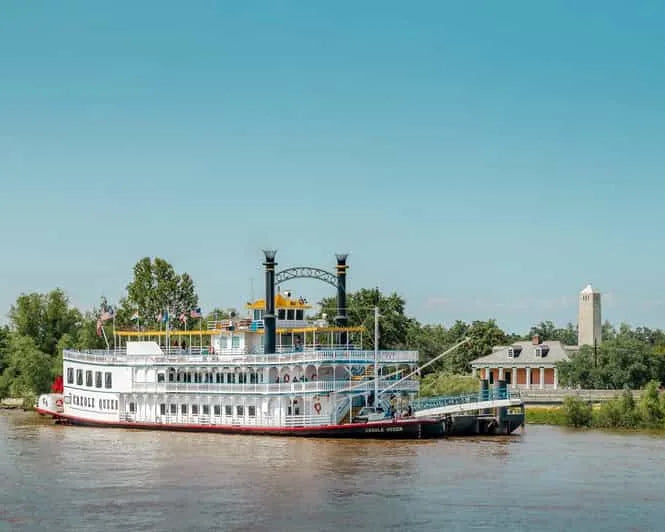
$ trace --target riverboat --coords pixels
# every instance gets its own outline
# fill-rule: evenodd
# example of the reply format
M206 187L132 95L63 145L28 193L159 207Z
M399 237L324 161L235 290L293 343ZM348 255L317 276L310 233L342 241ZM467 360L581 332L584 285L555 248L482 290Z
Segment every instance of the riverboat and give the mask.
M325 319L307 319L304 313L311 307L304 298L296 298L289 292L275 293L275 252L266 252L266 297L247 304L248 317L212 320L198 330L113 331L113 347L98 351L64 350L62 388L40 397L36 406L41 414L54 416L58 423L89 426L162 430L321 437L382 438L417 438L440 437L452 432L454 425L450 415L440 415L438 410L416 414L409 407L419 392L418 351L397 350L367 349L362 342L367 336L365 328L348 326L346 312L346 255L338 255L336 276L329 275L338 289L337 313L332 324ZM367 413L367 406L372 406L372 416L354 415ZM286 279L299 276L287 270ZM378 331L378 312L375 312L375 327Z

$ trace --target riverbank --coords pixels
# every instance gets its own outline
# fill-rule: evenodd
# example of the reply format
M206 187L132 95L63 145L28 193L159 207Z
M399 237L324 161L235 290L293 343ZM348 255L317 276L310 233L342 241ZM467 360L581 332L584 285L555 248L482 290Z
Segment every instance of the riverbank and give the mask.
M525 410L525 423L529 425L543 425L578 428L605 430L624 432L651 433L661 435L665 435L665 422L661 422L645 423L630 416L619 416L615 422L608 422L599 407L592 408L591 417L589 423L575 425L571 423L563 407L558 407L528 406Z
M24 399L20 398L7 398L0 400L0 409L5 410L26 409L24 406Z

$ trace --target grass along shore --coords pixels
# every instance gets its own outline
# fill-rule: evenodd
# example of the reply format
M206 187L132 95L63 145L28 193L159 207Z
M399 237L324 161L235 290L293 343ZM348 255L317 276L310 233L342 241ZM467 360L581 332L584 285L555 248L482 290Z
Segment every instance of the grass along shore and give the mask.
M645 388L638 402L636 402L631 391L626 390L615 398L597 405L592 404L577 397L567 397L561 407L550 407L530 406L526 408L526 423L609 429L650 430L665 431L665 393L661 393L658 388L658 383L652 381Z

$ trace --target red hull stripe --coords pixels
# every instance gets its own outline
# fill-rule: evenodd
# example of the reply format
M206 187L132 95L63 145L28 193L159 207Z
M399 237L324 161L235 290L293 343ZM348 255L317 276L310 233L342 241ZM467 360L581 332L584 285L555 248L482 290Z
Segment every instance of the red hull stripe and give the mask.
M403 420L373 423L355 423L340 425L325 425L302 427L241 426L233 425L198 424L168 424L141 422L93 420L88 418L62 414L57 414L56 417L61 420L70 421L77 424L100 427L105 427L169 430L238 433L283 434L288 433L295 434L302 433L306 434L319 433L332 434L336 432L344 432L367 428L378 428L401 427L416 430L418 425L436 423L433 419L423 419Z

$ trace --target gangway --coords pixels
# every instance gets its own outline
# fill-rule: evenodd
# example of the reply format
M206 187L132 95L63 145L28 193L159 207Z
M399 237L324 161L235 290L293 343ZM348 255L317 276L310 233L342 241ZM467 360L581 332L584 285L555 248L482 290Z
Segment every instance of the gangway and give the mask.
M431 397L415 400L411 403L414 417L440 417L453 414L461 414L474 411L489 409L511 407L520 407L523 403L518 392L505 389L486 389L476 393L451 396L445 396Z

